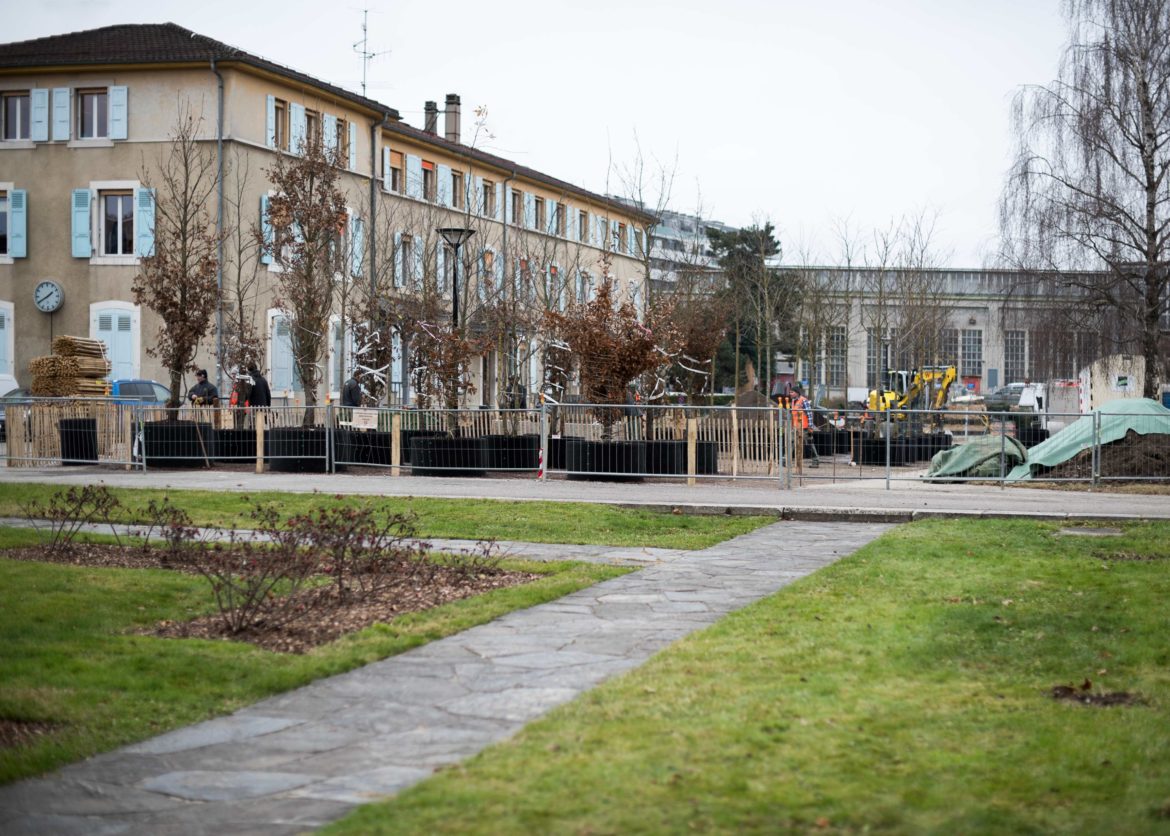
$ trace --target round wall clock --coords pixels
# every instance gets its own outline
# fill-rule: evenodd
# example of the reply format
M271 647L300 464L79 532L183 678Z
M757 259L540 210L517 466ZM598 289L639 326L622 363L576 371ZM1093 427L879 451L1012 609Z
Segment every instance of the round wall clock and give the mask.
M34 290L34 303L39 310L46 313L52 313L60 308L64 300L64 294L62 286L54 280L45 280L38 283Z

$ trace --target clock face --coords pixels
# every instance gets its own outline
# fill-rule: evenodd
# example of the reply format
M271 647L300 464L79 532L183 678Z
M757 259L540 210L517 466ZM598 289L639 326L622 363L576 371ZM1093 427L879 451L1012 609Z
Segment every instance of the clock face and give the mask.
M50 280L46 280L37 284L34 291L34 301L37 308L45 313L52 313L62 306L64 298L63 288L58 282Z

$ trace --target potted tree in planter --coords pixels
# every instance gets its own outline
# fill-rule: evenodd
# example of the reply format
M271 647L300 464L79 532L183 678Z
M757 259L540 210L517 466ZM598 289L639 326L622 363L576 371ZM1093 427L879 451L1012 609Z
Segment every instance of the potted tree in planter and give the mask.
M634 305L627 299L615 305L613 280L607 268L594 298L571 306L565 313L550 311L545 314L549 332L569 349L576 368L583 400L591 405L589 412L602 426L601 441L569 440L565 447L566 467L571 476L635 477L646 472L645 441L614 439L615 426L632 408L625 404L630 383L641 375L659 365L661 358L654 332L640 321Z
M169 372L170 393L165 420L145 422L143 429L143 454L147 462L169 465L210 465L214 442L211 422L178 419L184 373L195 370L195 357L219 304L217 277L219 238L208 210L218 182L214 154L197 140L201 122L184 103L180 108L171 142L166 146L156 172L144 169L139 177L146 186L137 194L140 205L148 200L154 207L154 229L139 230L140 270L131 286L135 302L155 311L161 322L156 338L146 351L160 360Z

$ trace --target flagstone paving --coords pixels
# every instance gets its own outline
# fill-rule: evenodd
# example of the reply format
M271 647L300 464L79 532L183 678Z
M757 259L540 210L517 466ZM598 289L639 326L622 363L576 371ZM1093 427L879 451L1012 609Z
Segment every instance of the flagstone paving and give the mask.
M699 552L511 544L512 553L536 557L609 560L645 565L642 569L379 662L268 699L227 716L182 729L72 765L47 776L0 787L0 832L7 834L291 834L309 831L343 816L356 805L389 796L516 733L527 723L614 676L636 667L674 641L858 549L890 528L886 524L780 521Z

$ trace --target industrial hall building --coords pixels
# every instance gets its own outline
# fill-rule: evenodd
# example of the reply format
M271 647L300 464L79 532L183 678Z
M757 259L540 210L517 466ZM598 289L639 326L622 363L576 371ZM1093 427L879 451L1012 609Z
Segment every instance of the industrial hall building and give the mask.
M134 302L132 288L143 255L152 252L155 196L149 186L183 113L195 115L199 140L215 154L222 172L210 212L226 242L219 266L225 296L246 286L263 346L258 359L278 400L303 397L291 350L288 315L274 292L279 268L262 244L272 186L266 173L277 159L315 142L336 154L350 218L345 235L352 262L351 283L390 274L390 295L407 298L428 288L447 299L457 284L461 317L475 322L476 311L507 295L538 312L588 298L603 274L612 276L620 297L644 306L646 295L643 249L651 214L476 148L479 132L466 130L459 95L447 94L443 109L428 101L424 126L408 126L394 108L170 23L115 26L0 45L0 374L25 382L29 359L49 353L54 334L99 337L107 346L114 378L166 378L166 372L148 350L160 328L156 315ZM488 405L500 398L504 368L525 391L536 391L542 378L538 333L529 331L505 359L494 349L474 364L474 399ZM323 397L336 396L345 378L352 337L340 303L333 317ZM386 375L390 401L409 399L409 350ZM459 226L475 230L457 265L437 229ZM216 356L217 334L209 334L197 361L223 383Z

